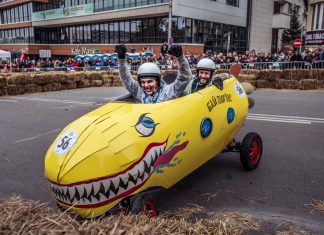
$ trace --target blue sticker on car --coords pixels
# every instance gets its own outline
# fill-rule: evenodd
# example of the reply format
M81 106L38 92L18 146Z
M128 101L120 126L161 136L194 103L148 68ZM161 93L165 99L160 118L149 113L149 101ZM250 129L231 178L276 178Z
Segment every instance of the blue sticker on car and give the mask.
M200 127L201 136L204 138L208 137L212 131L213 126L212 123L211 119L210 118L206 118L202 120Z
M231 124L234 120L235 116L235 112L233 108L229 107L231 108L228 108L227 115L227 120L228 124Z

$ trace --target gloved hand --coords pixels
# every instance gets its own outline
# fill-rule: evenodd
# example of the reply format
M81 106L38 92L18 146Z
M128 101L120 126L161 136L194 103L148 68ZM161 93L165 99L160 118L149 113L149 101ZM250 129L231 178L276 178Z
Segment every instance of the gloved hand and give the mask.
M217 77L216 78L212 80L212 84L216 86L218 89L223 90L223 80L221 78Z
M179 57L183 54L182 49L183 48L179 45L172 45L168 51L168 54L173 55L171 56Z
M115 50L117 54L119 59L125 59L126 57L127 48L126 47L124 44L119 44L121 45L116 45Z

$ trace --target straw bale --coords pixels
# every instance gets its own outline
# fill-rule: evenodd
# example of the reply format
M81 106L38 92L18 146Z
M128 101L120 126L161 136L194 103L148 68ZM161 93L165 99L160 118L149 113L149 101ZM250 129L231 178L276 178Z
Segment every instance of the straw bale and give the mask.
M86 76L84 72L77 72L75 73L68 73L67 76L69 81L77 81L75 82L79 81L87 79L86 78Z
M2 76L0 76L0 87L2 87L6 86L7 82L7 81L6 77Z
M7 95L5 87L0 87L0 96L2 96Z
M45 92L52 91L56 91L61 90L61 83L53 82L52 83L46 84L42 86L42 91Z
M256 79L256 76L254 75L250 75L240 74L238 78L239 81L242 82L248 82L252 81Z
M299 70L295 70L295 74L294 78L297 79L295 78L300 79L312 79L311 73L310 70L302 69L297 69Z
M253 85L257 88L275 88L275 81L260 80L256 80L255 84Z
M275 88L278 89L297 89L299 88L299 84L298 80L291 80L283 79L279 79L275 81Z
M101 73L99 72L88 72L85 74L86 76L85 78L89 80L100 80L101 78Z
M299 89L306 90L318 89L317 88L318 84L318 80L314 79L303 79L299 81Z
M274 81L277 79L281 79L282 77L282 71L280 70L271 70L265 69L267 70L260 70L257 75L256 78L257 80L261 80Z
M257 77L257 76L259 72L259 70L247 69L242 69L240 74L249 75L251 75Z
M27 84L25 87L26 94L27 93L38 93L43 91L43 87L35 84Z
M114 70L110 73L113 73L111 74L115 76L118 75L119 77L119 71L118 70Z
M103 81L101 80L92 80L91 82L91 86L94 87L101 87L103 85Z
M77 88L86 88L91 86L90 81L85 79L86 80L81 80L76 82L77 86Z
M7 82L8 84L17 85L24 85L33 83L33 82L29 73L18 73L16 74L12 74L11 76L7 77Z
M6 91L7 95L17 95L24 94L25 92L25 86L21 85L7 85L6 87Z
M201 207L183 208L172 213L166 213L156 218L149 218L144 215L113 215L99 218L96 220L79 220L72 214L66 211L62 213L38 202L29 201L25 201L18 197L10 197L9 199L0 199L0 212L2 216L0 218L0 234L82 234L141 234L145 235L158 234L191 234L195 235L206 234L242 234L249 231L260 232L262 222L249 216L231 212L225 212L214 214ZM193 215L199 213L207 213L212 219L199 219L187 220L188 217L194 218ZM187 213L185 216L181 216L183 211Z
M313 79L324 80L324 69L313 69L311 70L310 71L312 80Z
M317 88L320 89L324 88L324 80L317 80L318 82Z
M72 81L67 81L69 82L65 82L61 83L61 90L74 89L78 88L77 87L77 83Z

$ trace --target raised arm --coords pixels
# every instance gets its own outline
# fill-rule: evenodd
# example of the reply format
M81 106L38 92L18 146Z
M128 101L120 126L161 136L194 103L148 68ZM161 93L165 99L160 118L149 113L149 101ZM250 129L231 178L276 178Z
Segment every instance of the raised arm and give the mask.
M133 79L126 63L126 54L127 50L125 46L123 45L117 45L116 47L116 51L118 55L119 63L119 70L120 78L122 82L126 88L135 98L140 99L141 99L140 95L139 94L140 89L141 89L138 83Z
M182 50L181 46L177 45L173 45L170 47L169 54L170 54L176 57L178 61L178 75L175 81L171 84L169 84L168 95L170 99L179 97L181 95L192 78L192 74L188 60L185 57L182 52Z

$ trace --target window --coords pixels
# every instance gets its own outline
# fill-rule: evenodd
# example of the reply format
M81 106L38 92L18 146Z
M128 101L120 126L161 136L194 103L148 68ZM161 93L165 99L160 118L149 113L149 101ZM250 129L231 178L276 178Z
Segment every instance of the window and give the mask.
M278 2L274 2L274 14L276 14L280 13L281 6Z
M226 4L231 6L238 7L239 7L239 0L226 0Z

